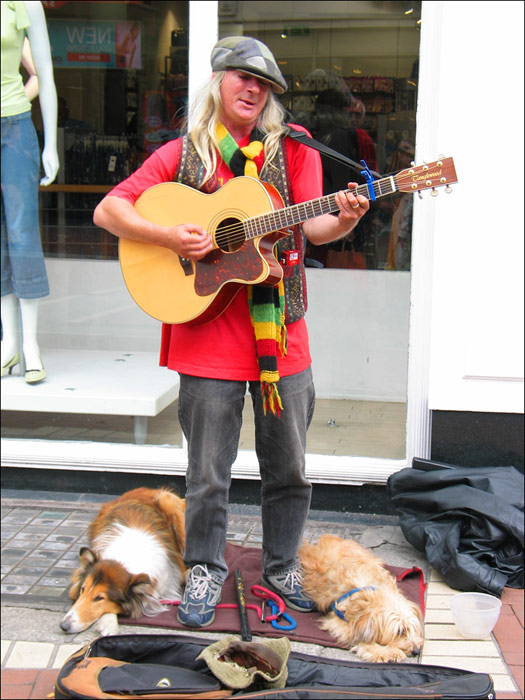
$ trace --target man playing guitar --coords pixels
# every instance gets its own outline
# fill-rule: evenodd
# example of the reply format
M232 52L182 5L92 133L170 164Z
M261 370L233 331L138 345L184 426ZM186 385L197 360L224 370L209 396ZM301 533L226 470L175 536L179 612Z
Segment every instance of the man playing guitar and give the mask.
M348 191L336 193L337 214L324 213L311 218L277 243L277 259L283 262L283 271L271 283L246 284L236 290L219 314L202 322L163 324L160 363L180 373L179 417L188 445L185 562L191 570L178 613L179 622L194 628L211 624L227 572L224 556L227 526L227 507L232 465L236 457L247 381L254 408L257 453L261 477L263 539L262 556L263 583L283 597L287 605L297 611L310 612L315 606L303 592L298 553L309 510L312 486L305 476L306 432L312 417L315 399L306 322L306 283L303 265L303 233L315 246L336 240L350 233L369 208L368 197ZM284 111L276 97L288 87L269 48L252 37L237 36L221 39L211 54L212 75L190 109L188 133L156 150L135 173L113 189L95 209L94 223L125 240L149 244L173 251L190 277L198 263L213 264L218 240L194 220L177 220L177 206L173 202L173 224L159 224L140 214L137 200L148 189L158 184L176 181L211 195L236 176L248 176L271 183L287 206L322 197L322 171L319 153L287 136Z

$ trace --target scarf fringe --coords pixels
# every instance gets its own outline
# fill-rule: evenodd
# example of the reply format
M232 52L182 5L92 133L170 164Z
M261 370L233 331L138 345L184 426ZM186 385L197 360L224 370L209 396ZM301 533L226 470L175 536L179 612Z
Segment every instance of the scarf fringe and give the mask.
M278 418L280 418L281 411L283 408L282 402L277 387L277 382L265 382L261 381L261 392L263 405L263 409L265 416L269 410L273 414Z

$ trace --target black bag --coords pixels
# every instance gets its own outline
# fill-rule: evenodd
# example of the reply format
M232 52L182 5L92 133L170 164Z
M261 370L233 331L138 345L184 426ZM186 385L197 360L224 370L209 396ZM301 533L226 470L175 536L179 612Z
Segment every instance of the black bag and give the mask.
M204 660L196 657L214 641L182 635L145 635L137 634L101 637L72 655L60 670L56 681L55 698L63 699L76 698L219 698L223 697L269 699L368 698L411 697L469 699L495 697L492 680L489 675L444 667L404 663L370 663L329 660L292 652L288 659L288 680L284 689L266 689L255 684L243 691L233 691L221 686L212 674Z
M412 468L406 468L390 476L387 482L387 489L392 504L398 513L400 526L406 539L418 550L425 553L428 561L435 570L439 572L450 587L464 591L477 591L500 596L504 587L524 588L524 477L515 467L460 467L414 458Z

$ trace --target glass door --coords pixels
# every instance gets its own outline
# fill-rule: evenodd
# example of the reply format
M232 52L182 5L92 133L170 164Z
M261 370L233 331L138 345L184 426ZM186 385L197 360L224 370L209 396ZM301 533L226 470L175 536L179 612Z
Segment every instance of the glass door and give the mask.
M308 436L309 454L403 460L406 454L407 381L412 239L412 195L397 195L372 202L371 210L356 230L354 236L328 245L307 247L306 255L309 307L307 314L317 398L315 415ZM271 48L290 87L282 97L290 123L305 126L314 138L358 163L363 160L370 169L384 175L405 168L414 159L421 3L377 2L274 2L219 2L219 37L241 34L258 37ZM346 187L349 181L365 182L361 166L356 170L322 155L325 195ZM251 407L247 405L241 449L253 449L253 429Z

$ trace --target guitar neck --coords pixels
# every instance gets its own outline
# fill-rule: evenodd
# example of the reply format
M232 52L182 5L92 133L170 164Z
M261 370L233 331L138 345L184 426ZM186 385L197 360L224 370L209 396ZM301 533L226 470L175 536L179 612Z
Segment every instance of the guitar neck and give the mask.
M287 228L301 223L324 214L336 212L339 208L335 200L335 193L320 198L276 210L271 213L247 219L243 222L246 240L251 240L271 232ZM395 176L389 176L371 183L375 198L391 195L398 190L395 180ZM363 184L352 190L345 190L356 195L361 195L367 198L372 199L368 184Z

